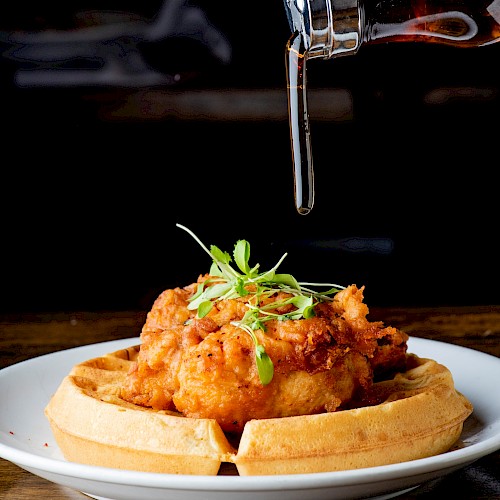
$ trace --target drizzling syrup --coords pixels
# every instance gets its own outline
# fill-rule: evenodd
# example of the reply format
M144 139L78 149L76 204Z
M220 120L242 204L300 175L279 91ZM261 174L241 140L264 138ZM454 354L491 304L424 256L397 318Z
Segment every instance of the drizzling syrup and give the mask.
M314 176L309 120L307 104L306 69L307 53L304 46L303 39L300 33L295 33L287 42L286 49L286 58L288 106L291 146L293 164L295 205L299 214L305 215L310 212L314 204Z

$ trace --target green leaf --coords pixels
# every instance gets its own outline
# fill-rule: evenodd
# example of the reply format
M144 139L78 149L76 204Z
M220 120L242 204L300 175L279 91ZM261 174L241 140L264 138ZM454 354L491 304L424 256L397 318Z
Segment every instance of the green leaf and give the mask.
M241 278L237 278L235 288L236 293L237 291L238 296L243 297L248 295L249 293L247 289L246 291L245 285L246 283L244 279L240 277Z
M298 309L288 314L289 318L294 319L299 319L304 318L304 311L308 310L306 311L309 315L313 306L313 297L295 296L292 300L292 302Z
M289 286L295 289L300 290L300 286L296 280L292 275L288 274L275 274L272 280L273 283L282 284Z
M191 302L198 298L203 292L205 284L206 283L199 283L197 286L197 290L194 295L190 298L189 297L189 302Z
M221 297L233 288L232 283L221 283L206 288L202 295L207 299L213 299Z
M188 304L188 307L187 305L188 310L197 310L199 306L205 299L203 295L203 294L196 296L196 299L191 300Z
M313 298L312 297L308 297L301 295L297 295L292 298L291 301L297 308L297 311L302 311L307 307L308 307L312 306L313 302Z
M263 385L268 385L272 381L274 374L274 366L272 361L265 351L264 347L260 344L256 346L256 363L259 376L260 380Z
M259 319L256 315L255 320L251 322L251 328L254 330L261 330L265 333L266 329L263 319Z
M275 273L273 269L270 270L258 276L257 280L259 283L272 282L275 276Z
M210 286L205 288L204 291L188 304L188 309L193 310L198 309L201 303L208 300L216 299L222 296L226 293L232 288L230 284L225 282Z
M233 254L236 263L238 267L244 274L249 275L250 271L249 263L250 253L250 244L245 240L240 240L236 243Z
M228 264L232 261L230 254L226 252L221 251L217 246L213 245L211 245L210 250L210 252L216 261L220 262L224 264Z
M210 301L204 301L199 304L197 311L197 315L200 319L204 317L209 313L213 306L212 302Z
M315 315L314 305L310 305L310 306L305 307L302 314L305 319L308 319L315 316L316 314Z
M215 276L223 277L224 275L215 261L213 261L209 272L210 275Z

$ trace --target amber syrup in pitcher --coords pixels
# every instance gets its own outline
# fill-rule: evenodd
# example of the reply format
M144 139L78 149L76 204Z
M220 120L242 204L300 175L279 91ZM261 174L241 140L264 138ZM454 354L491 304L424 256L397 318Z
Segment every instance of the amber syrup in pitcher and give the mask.
M297 5L297 0L284 0L293 33L286 45L285 55L291 147L293 164L295 205L299 214L308 214L314 206L314 175L310 126L307 105L307 77L306 64L308 59L320 57L326 59L355 54L362 44L386 42L415 42L436 43L466 48L479 47L500 41L500 0L368 0L361 4L362 0L305 0Z

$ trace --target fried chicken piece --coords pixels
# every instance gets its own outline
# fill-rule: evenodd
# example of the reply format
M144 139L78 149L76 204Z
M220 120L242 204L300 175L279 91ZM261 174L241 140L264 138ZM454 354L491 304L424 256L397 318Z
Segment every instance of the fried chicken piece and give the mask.
M404 368L407 336L403 331L367 320L368 308L363 302L363 289L353 285L337 293L333 301L316 304L314 317L300 320L271 320L266 323L266 331L256 330L255 335L274 364L274 377L268 385L261 384L255 361L255 345L249 334L231 322L241 319L247 310L246 298L217 301L208 315L201 319L196 319L196 311L187 310L188 300L196 291L196 283L182 289L165 290L156 300L141 333L141 347L137 363L128 375L121 391L122 398L132 403L156 409L176 410L189 418L215 418L225 432L240 433L248 420L330 412L347 407L354 397L368 390L373 382L374 375ZM278 291L269 301L289 296ZM197 282L203 282L209 276L201 276Z

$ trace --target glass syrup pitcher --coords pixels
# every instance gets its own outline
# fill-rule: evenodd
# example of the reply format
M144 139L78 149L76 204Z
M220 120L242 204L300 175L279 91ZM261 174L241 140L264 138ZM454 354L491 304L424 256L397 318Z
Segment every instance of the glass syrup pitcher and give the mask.
M415 41L444 44L460 47L479 47L500 41L500 0L283 0L292 34L286 45L287 86L291 144L294 173L294 188L295 204L299 214L309 214L314 204L314 175L307 98L306 59L319 58L327 59L356 54L362 44L382 42L408 42Z

